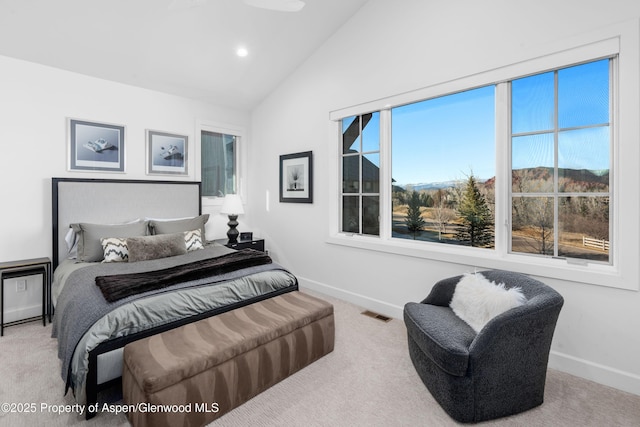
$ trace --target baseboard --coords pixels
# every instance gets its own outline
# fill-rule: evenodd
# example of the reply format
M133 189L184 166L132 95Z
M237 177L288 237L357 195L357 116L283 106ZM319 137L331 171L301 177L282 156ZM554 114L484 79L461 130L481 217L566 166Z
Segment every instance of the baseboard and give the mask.
M640 376L635 374L623 371L576 357L552 350L549 357L549 368L555 369L611 387L631 393L636 395L640 395Z
M640 396L640 376L627 372L622 371L552 350L549 359L549 368L561 371L592 381ZM300 287L302 290L306 289L331 296L396 319L403 319L403 307L397 306L338 288L305 278L298 277Z
M403 319L403 307L397 306L381 301L337 288L315 281L298 276L299 285L302 290L307 289L328 295L367 309L396 319Z

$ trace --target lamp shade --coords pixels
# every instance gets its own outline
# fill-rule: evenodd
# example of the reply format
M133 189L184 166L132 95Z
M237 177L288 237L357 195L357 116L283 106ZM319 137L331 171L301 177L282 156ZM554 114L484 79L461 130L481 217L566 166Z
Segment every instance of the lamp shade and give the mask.
M220 212L222 214L235 215L244 214L243 206L242 204L242 200L240 196L235 194L227 194L224 199Z

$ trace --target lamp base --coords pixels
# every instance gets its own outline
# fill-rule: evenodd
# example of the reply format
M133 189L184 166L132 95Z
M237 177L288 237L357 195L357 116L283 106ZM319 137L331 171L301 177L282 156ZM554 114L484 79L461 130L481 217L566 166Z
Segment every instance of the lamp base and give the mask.
M238 238L239 232L236 228L238 226L237 215L228 215L229 221L227 224L229 227L229 231L228 229L227 235L229 243L236 243Z

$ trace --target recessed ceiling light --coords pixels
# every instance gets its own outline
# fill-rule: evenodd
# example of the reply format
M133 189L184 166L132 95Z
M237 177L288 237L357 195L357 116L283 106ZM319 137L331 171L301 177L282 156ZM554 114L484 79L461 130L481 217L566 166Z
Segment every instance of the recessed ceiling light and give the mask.
M236 52L237 56L241 57L245 57L248 55L248 51L246 48L242 47L239 47Z

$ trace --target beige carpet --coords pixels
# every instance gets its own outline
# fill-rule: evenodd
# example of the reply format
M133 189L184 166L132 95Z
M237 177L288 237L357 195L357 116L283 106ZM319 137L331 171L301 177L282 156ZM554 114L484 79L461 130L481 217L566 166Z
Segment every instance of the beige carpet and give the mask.
M416 374L407 353L404 324L397 319L387 323L361 315L358 307L333 298L317 295L335 304L336 340L335 351L222 417L210 426L443 426L456 425L434 401ZM20 404L35 404L35 413L0 413L0 426L62 426L75 425L98 426L127 426L128 422L123 414L103 413L87 423L78 413L54 413L55 405L74 404L72 396L63 396L63 383L59 375L56 340L50 338L51 326L44 327L36 322L7 328L0 342L0 402L10 403L16 410ZM640 396L629 394L551 369L548 374L544 405L520 415L480 424L494 426L640 426Z

